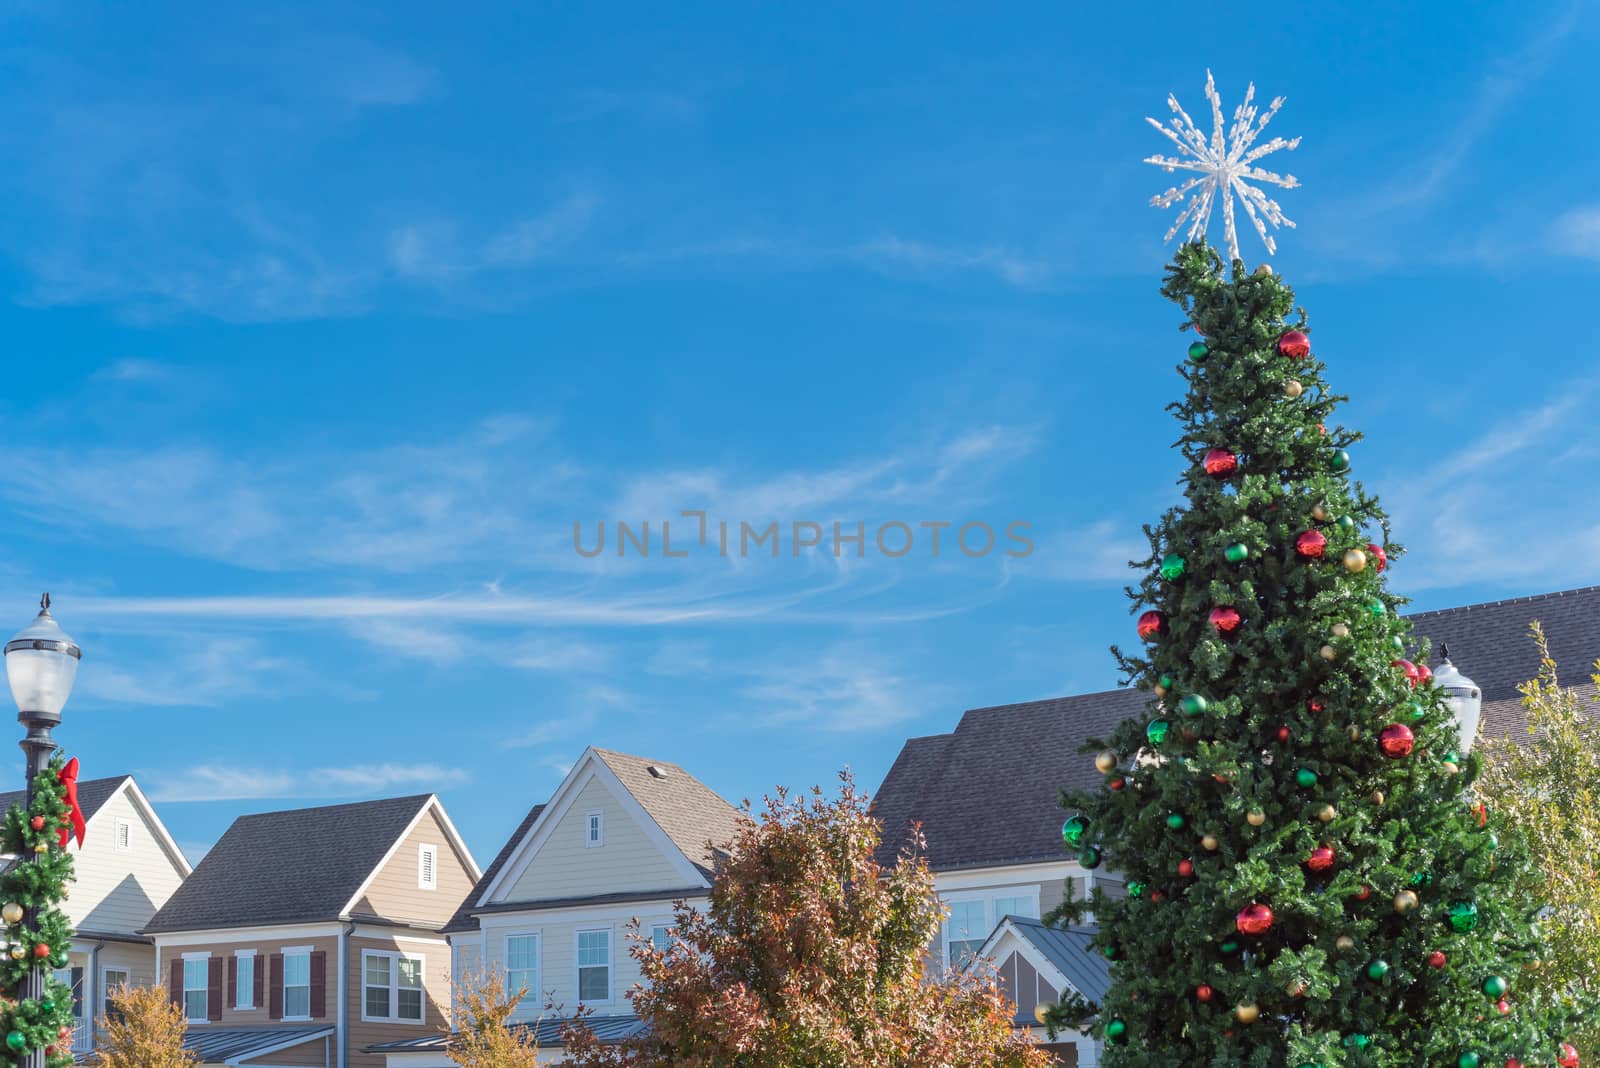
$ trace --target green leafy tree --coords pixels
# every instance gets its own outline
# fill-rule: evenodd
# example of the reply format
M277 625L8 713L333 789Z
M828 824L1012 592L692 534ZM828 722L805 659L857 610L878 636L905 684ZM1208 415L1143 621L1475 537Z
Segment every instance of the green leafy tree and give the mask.
M1480 770L1477 754L1463 762L1443 698L1427 670L1402 659L1415 645L1382 573L1398 552L1379 504L1349 477L1357 434L1332 421L1336 406L1288 286L1269 269L1228 268L1209 246L1192 242L1179 250L1162 288L1198 335L1181 369L1188 393L1174 404L1185 502L1147 529L1152 553L1131 596L1145 650L1116 656L1129 679L1152 694L1146 716L1093 743L1105 788L1069 795L1064 837L1087 864L1108 863L1126 877L1126 898L1094 897L1099 948L1112 960L1112 984L1095 1025L1111 1067L1489 1066L1555 1064L1566 1029L1565 1009L1526 979L1525 965L1543 953L1533 918L1542 902L1524 896L1527 859L1517 836L1481 829L1466 792Z
M1543 629L1537 622L1530 628L1542 662L1538 676L1519 687L1528 722L1528 737L1495 739L1484 743L1485 771L1478 787L1483 801L1526 840L1534 865L1523 873L1522 894L1548 905L1543 921L1549 946L1541 964L1521 980L1557 997L1577 993L1590 1002L1600 998L1600 827L1600 694L1585 695L1561 686ZM1600 1020L1585 1019L1571 1040L1584 1056L1600 1053ZM1593 664L1592 682L1600 690L1600 663Z
M949 972L927 975L927 949L944 915L924 861L908 854L887 870L873 860L881 830L846 774L838 798L791 798L781 791L766 801L759 820L744 818L715 877L706 911L676 907L673 944L663 949L635 933L630 950L646 982L628 993L636 1013L651 1024L651 1032L614 1047L600 1044L581 1018L564 1035L569 1065L601 1068L1044 1068L1048 1055L1012 1029L1013 1007L996 988L993 978Z

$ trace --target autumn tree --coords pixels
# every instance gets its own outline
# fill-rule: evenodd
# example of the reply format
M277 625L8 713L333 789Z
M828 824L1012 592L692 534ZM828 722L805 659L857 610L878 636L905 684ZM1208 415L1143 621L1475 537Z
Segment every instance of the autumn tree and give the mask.
M196 1054L183 1046L187 1026L183 1010L162 987L124 985L109 995L109 1011L98 1042L98 1062L101 1068L194 1068L199 1064Z
M1013 1009L990 978L951 972L927 975L927 950L944 915L926 863L910 852L888 869L873 860L881 832L847 772L835 799L814 788L808 797L792 798L784 791L765 799L758 819L745 814L725 853L703 912L677 904L673 943L659 948L635 930L630 950L646 982L628 992L636 1013L650 1025L648 1032L614 1046L603 1046L579 1019L564 1035L570 1065L587 1068L917 1068L954 1064L974 1068L1033 1068L1047 1063L1046 1055L1012 1029Z
M1524 873L1524 897L1547 904L1543 920L1549 948L1539 967L1521 980L1554 996L1582 995L1591 1005L1600 999L1600 853L1600 694L1585 695L1561 686L1542 626L1535 622L1530 633L1540 652L1539 676L1519 686L1527 718L1527 737L1493 739L1483 745L1488 764L1480 786L1482 799L1527 841L1533 866ZM1582 1055L1600 1053L1600 1021L1589 1020L1579 1025L1573 1040ZM1600 690L1600 663L1594 663L1592 681Z
M533 1068L538 1062L538 1041L534 1028L511 1026L514 1014L529 992L524 989L510 990L500 969L489 970L459 978L453 984L452 1025L448 1032L448 1057L463 1068Z

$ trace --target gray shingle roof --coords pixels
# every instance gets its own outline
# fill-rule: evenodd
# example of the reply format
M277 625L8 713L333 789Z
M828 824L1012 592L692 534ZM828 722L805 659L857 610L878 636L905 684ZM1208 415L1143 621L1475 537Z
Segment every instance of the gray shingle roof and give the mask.
M590 1016L585 1023L602 1044L614 1044L632 1036L649 1032L650 1025L637 1017L630 1015ZM369 1046L363 1051L369 1053L428 1052L443 1052L448 1049L448 1037L438 1032ZM510 1025L515 1030L537 1029L537 1040L541 1050L561 1048L561 1029L570 1021L565 1018L550 1018Z
M91 818L131 776L126 774L111 777L89 780L80 780L77 787L79 802L86 820ZM13 804L26 804L26 795L24 790L0 791L0 812L7 810Z
M545 804L541 803L533 806L497 854L444 928L445 934L478 929L478 922L471 914L483 892L496 878L514 850L526 835L545 808Z
M1009 922L1019 938L1029 943L1058 969L1084 998L1096 1003L1102 1002L1109 987L1109 961L1090 944L1096 932L1093 928L1073 927L1064 929L1047 926L1039 920L1020 916L1007 916L1002 922ZM1030 1005L1029 1014L1026 1022L1032 1022Z
M285 1027L281 1026L238 1028L193 1027L187 1030L183 1039L184 1048L196 1052L202 1064L219 1064L231 1059L243 1059L265 1051L283 1047L286 1043L293 1044L333 1035L334 1027L327 1025L311 1025L298 1027Z
M238 818L145 928L145 933L154 933L335 920L432 795L421 795L251 815Z
M1131 689L968 710L952 733L907 741L876 794L873 805L885 831L879 861L890 864L906 840L911 821L921 821L930 865L936 870L1060 860L1058 788L1092 787L1102 778L1078 749L1087 738L1105 736L1120 720L1141 714L1148 695ZM1520 728L1524 722L1515 686L1538 672L1538 656L1526 633L1531 620L1542 621L1567 684L1587 683L1589 667L1600 654L1600 586L1411 615L1416 632L1433 642L1432 663L1440 662L1439 644L1448 641L1453 662L1484 690L1484 733L1496 737Z
M597 755L673 842L708 879L714 874L715 850L733 837L738 827L738 810L678 765L607 750L595 749Z

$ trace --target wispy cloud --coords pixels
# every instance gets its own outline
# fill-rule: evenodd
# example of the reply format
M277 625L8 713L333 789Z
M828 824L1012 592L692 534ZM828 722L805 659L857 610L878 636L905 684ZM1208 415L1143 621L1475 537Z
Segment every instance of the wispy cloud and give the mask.
M465 770L432 764L385 763L290 770L217 764L203 764L187 768L147 773L152 800L165 803L284 799L312 799L362 797L399 789L429 792L466 780Z
M754 669L755 678L738 689L739 719L772 727L805 726L830 731L871 731L894 726L925 712L929 706L922 684L912 675L897 669L859 644L838 645L807 656Z
M524 268L570 248L571 244L587 230L603 203L599 195L589 190L573 193L541 213L521 219L482 240L470 243L462 240L458 224L433 222L407 224L394 230L389 239L388 263L399 278L440 283L462 281L487 271Z
M1551 243L1555 250L1563 254L1600 261L1600 204L1576 207L1560 216L1551 227Z
M83 672L78 685L79 699L119 708L134 706L180 707L218 707L235 698L276 692L295 665L283 657L269 652L262 640L247 636L212 636L180 635L164 634L168 646L157 656L129 656L96 663L93 670Z
M988 275L1010 286L1026 289L1042 288L1054 278L1055 271L1051 264L1000 246L965 248L897 237L890 235L863 242L849 250L849 256L882 273L951 274L960 273Z
M151 360L135 358L123 358L115 361L97 370L92 377L96 380L122 382L152 382L166 380L169 376L169 370L165 365Z

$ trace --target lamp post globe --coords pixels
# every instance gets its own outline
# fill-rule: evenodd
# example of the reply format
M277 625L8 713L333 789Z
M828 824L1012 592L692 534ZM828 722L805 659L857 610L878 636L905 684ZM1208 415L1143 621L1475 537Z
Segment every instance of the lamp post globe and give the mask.
M1476 738L1481 717L1482 701L1482 690L1452 663L1449 657L1448 644L1440 648L1444 659L1441 665L1435 670L1433 680L1435 684L1445 691L1447 705L1459 736L1459 752L1463 757L1469 752Z

